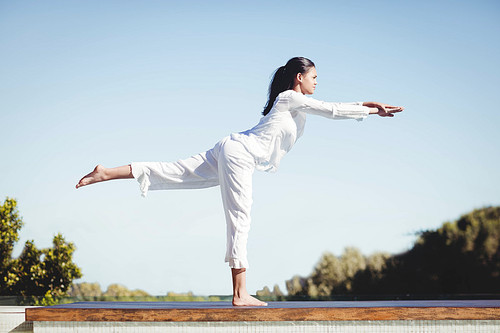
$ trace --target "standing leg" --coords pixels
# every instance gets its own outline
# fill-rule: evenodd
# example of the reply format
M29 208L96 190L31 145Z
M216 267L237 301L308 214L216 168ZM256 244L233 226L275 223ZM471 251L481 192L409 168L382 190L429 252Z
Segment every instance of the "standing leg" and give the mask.
M249 295L246 289L246 268L239 268L241 269L232 268L231 271L232 275L233 291L233 297L232 304L235 306L267 306L267 303L261 301Z
M219 179L227 226L227 245L225 262L228 262L232 272L233 292L233 305L238 306L262 306L267 304L249 295L246 289L246 269L248 266L246 245L250 228L250 213L252 202L252 177L255 166L254 159L239 142L228 140L223 144L219 153L218 161Z

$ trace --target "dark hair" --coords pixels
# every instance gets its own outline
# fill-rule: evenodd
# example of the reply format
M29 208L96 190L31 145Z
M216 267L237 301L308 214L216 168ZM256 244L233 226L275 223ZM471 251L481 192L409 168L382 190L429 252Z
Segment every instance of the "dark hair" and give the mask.
M310 60L306 58L302 57L296 57L289 59L285 66L279 67L275 72L272 80L269 86L268 99L267 103L262 113L264 116L268 114L272 107L278 95L282 92L292 88L294 83L294 79L298 73L305 74L310 68L315 67L314 63Z

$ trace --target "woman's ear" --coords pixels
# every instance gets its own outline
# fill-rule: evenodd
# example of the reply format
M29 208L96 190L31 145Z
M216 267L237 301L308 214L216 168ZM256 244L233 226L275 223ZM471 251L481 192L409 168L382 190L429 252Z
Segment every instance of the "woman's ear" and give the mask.
M296 79L298 82L302 82L302 77L303 79L302 73L299 72L298 74L297 72Z

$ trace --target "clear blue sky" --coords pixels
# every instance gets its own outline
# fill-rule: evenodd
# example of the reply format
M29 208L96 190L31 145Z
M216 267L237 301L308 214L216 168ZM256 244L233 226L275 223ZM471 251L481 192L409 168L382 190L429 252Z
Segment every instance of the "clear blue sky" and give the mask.
M255 1L249 2L221 1L0 1L0 199L15 197L25 222L20 243L33 238L39 247L50 246L53 235L60 232L77 246L74 260L83 269L83 281L99 282L103 288L114 282L160 295L170 291L204 294L230 294L230 273L224 261L226 228L218 189L151 192L146 200L141 197L136 181L116 181L75 190L74 184L98 163L111 167L135 161L177 160L210 148L223 136L250 128L259 120L271 73L293 56L305 56L315 61L319 75L315 98L330 101L377 101L406 106L406 111L391 119L372 116L364 121L333 121L310 115L304 135L284 159L277 174L255 173L253 222L249 240L248 289L252 293L266 285L279 284L284 290L284 281L296 274L308 275L324 250L339 255L346 246L357 246L367 255L375 251L398 253L411 247L415 231L437 227L475 208L500 204L500 123L499 100L500 74L500 4L496 1Z

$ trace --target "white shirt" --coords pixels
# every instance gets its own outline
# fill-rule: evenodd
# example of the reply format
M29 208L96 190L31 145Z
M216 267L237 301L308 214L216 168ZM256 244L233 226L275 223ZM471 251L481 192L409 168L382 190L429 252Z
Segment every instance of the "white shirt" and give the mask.
M274 103L273 107L267 115L262 117L259 123L251 129L243 132L230 134L232 139L242 143L243 145L255 159L256 163L256 169L264 171L273 172L277 170L281 159L293 146L298 138L303 134L307 113L326 117L332 119L355 119L360 121L367 117L369 113L369 108L362 106L362 102L348 103L332 103L320 101L306 96L301 93L292 90L288 90L279 94Z

